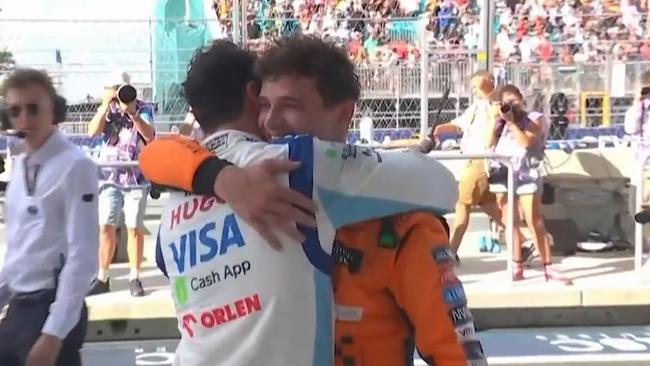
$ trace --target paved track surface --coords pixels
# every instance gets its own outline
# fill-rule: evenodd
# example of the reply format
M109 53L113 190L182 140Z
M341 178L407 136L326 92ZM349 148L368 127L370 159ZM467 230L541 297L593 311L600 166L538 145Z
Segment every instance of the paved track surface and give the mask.
M482 331L478 335L490 360L490 365L631 365L650 365L650 325L641 327L607 327L515 329ZM173 364L173 354L178 340L153 340L151 341L99 343L88 343L84 350L84 361L86 365L99 366L142 366L151 365L168 366ZM424 365L417 357L415 365Z

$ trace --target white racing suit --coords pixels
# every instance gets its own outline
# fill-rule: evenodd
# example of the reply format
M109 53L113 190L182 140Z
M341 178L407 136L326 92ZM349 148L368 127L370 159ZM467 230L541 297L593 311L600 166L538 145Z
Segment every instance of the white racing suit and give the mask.
M169 275L182 337L176 355L176 366L333 366L333 294L329 275L333 265L331 254L336 229L347 224L419 209L445 214L454 207L457 197L457 184L452 174L442 164L421 154L409 151L376 152L368 148L320 141L310 136L289 137L271 144L260 141L257 137L238 131L223 131L208 137L203 143L219 157L240 166L244 166L267 158L285 157L302 162L300 168L281 178L291 187L316 200L319 206L316 216L318 229L299 227L307 239L301 244L284 236L283 251L275 250L251 227L218 198L172 193L162 214L158 242L159 267Z

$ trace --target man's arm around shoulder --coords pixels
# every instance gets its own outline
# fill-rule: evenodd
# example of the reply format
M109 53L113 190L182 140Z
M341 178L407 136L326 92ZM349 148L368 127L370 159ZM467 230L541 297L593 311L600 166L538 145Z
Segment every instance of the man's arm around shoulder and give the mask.
M305 238L296 228L294 222L312 227L316 225L314 218L307 214L317 211L315 203L301 194L286 187L275 179L276 175L295 170L301 164L284 159L269 159L243 168L237 167L217 157L210 151L193 139L176 135L154 140L144 148L140 155L140 168L147 179L157 184L203 195L217 195L226 201L238 215L248 222L275 247L280 247L281 243L273 233L273 228L278 228L294 239L301 241Z

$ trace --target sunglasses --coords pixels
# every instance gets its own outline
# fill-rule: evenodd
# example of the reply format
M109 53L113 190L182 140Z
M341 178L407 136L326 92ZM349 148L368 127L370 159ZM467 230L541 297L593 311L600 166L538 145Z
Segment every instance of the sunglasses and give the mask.
M28 103L24 105L13 105L6 108L5 110L7 114L10 118L18 118L24 110L28 115L33 116L37 116L40 111L40 105L36 103Z

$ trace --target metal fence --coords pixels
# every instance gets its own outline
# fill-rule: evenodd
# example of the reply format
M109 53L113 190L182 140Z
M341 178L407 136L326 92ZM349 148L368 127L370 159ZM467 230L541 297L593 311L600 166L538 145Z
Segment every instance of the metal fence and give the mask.
M17 65L45 69L51 74L60 93L67 97L69 104L68 122L62 127L73 134L84 134L84 123L90 120L100 101L104 86L117 81L108 79L118 72L127 71L143 99L153 101L156 106L158 126L164 130L183 120L189 108L182 95L181 85L193 52L216 38L229 37L233 31L215 19L139 20L102 21L96 20L56 20L0 19L0 48L6 47L12 53ZM437 27L434 21L420 17L389 19L335 19L333 23L338 32L330 38L346 48L350 57L357 65L363 96L358 106L355 121L363 117L372 117L376 128L419 128L423 101L430 97L432 105L447 86L451 86L455 103L446 103L443 115L450 117L456 115L461 101L469 97L468 78L473 68L473 56L465 47L459 46L451 50L441 41L453 34L462 35L462 30ZM282 18L255 18L252 23L267 29L255 39L250 31L245 43L251 48L262 51L271 41L272 30L301 31L304 24L300 19ZM422 58L423 53L429 62L423 75ZM426 38L429 49L425 54L420 47ZM460 18L453 18L450 23L460 23ZM43 42L44 30L47 34L47 42ZM426 77L426 88L422 89L422 82ZM0 67L0 80L4 74Z
M159 19L111 21L79 20L73 21L0 19L0 49L6 48L13 53L17 65L43 68L51 73L60 92L68 98L70 106L66 131L78 134L84 133L83 124L92 117L110 75L118 71L128 71L144 99L152 101L156 104L158 125L164 131L183 120L188 108L182 95L181 84L193 52L216 38L231 37L234 29L228 27L228 15L220 21L213 19ZM441 120L448 120L462 112L470 100L469 79L476 67L476 13L443 19L427 14L417 17L388 19L334 18L331 23L336 32L322 32L323 36L343 45L356 64L362 89L362 98L357 107L354 127L363 118L371 118L375 128L422 130L431 124L442 101L440 97L445 89L450 88L450 97L442 107ZM534 100L543 100L546 108L553 93L564 92L570 101L569 116L572 122L588 126L601 124L606 116L611 124L619 123L635 92L642 72L650 68L650 62L636 61L619 61L611 49L609 54L605 53L604 61L535 63L507 62L496 66L494 71L501 82L510 82L521 87L532 105ZM271 41L274 35L293 32L320 33L302 18L257 17L249 18L243 40L248 47L262 51ZM43 42L44 30L49 42Z

